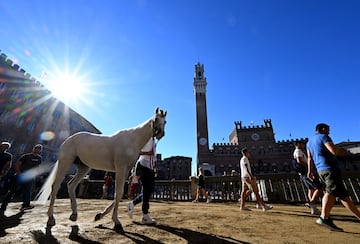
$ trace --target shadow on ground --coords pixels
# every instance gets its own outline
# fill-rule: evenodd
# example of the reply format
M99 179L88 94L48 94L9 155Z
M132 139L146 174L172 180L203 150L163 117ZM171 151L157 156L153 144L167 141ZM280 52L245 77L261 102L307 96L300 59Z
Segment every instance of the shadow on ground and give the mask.
M0 214L0 237L4 237L6 234L6 229L15 227L19 225L21 223L22 217L24 213L23 211L20 212L14 215L8 217L3 214Z
M33 238L37 243L42 244L53 244L62 243L54 237L51 232L51 229L46 229L46 233L43 233L41 230L31 231ZM85 238L78 234L79 228L77 225L73 225L69 236L69 239L78 243L87 244L101 244L101 242L90 240L86 238Z
M181 228L176 228L164 225L155 225L155 228L157 228L168 232L178 236L184 239L189 243L219 243L226 244L243 243L245 244L249 242L244 242L233 239L229 237L224 237L207 234L187 229Z

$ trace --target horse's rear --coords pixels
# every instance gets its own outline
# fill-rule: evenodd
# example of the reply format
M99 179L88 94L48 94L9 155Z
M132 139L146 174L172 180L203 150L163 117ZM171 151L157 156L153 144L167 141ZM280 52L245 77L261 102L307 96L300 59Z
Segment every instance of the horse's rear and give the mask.
M76 163L78 170L74 177L68 183L68 190L73 212L69 219L75 221L77 217L76 200L75 191L77 186L90 169L90 167L82 163L80 159L79 151L87 151L87 154L92 155L96 155L96 152L89 147L89 150L81 149L81 147L88 147L92 143L90 138L97 137L96 134L85 132L79 132L67 138L60 147L58 155L58 160L55 165L51 173L47 179L40 192L37 198L38 201L43 203L47 201L50 195L50 202L48 212L49 219L47 225L51 226L55 225L55 220L53 216L53 208L56 196L60 188L62 182L66 174L69 170L73 163Z

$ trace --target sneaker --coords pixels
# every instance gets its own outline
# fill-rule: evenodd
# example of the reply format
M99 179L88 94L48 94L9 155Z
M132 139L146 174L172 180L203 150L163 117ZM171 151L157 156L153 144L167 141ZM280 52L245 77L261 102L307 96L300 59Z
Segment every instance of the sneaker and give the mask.
M206 203L210 203L211 202L211 198L210 197L208 198L207 199Z
M244 211L251 211L251 209L249 207L245 206L239 208L241 209L239 210Z
M336 226L330 218L326 219L324 219L321 217L319 217L316 221L316 223L323 226L328 228L333 231L343 232L343 229Z
M265 211L269 210L273 208L273 206L268 204L266 204L262 207L263 211Z
M20 209L21 211L26 210L28 210L34 208L34 206L32 205L22 205Z
M321 212L315 205L311 205L310 209L310 213L313 215L320 215L321 213Z
M311 204L309 203L305 203L304 205L309 208L311 208Z
M156 220L152 218L151 218L149 214L143 214L140 220L140 223L143 224L148 225L155 224L156 222Z
M132 201L131 201L127 203L127 210L129 218L132 219L133 217L133 215L134 205Z
M261 205L257 203L256 205L256 209L262 209L262 206Z
M198 200L194 199L196 200L191 201L194 203L198 203Z

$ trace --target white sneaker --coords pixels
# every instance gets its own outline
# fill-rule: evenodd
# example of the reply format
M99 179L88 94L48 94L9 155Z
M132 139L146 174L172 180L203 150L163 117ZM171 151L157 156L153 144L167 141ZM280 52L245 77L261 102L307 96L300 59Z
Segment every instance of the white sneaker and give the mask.
M210 203L211 202L211 198L209 197L208 196L206 203Z
M127 203L127 210L129 218L132 219L133 217L133 215L134 205L132 201L131 201Z
M262 209L262 206L261 205L257 203L256 205L256 209Z
M268 204L266 204L262 207L263 209L263 211L265 211L269 210L273 208L273 206Z
M196 200L191 201L194 203L198 203L198 200L194 199Z
M143 224L148 225L155 224L156 222L156 220L152 218L151 218L149 214L143 214L140 220L140 223Z

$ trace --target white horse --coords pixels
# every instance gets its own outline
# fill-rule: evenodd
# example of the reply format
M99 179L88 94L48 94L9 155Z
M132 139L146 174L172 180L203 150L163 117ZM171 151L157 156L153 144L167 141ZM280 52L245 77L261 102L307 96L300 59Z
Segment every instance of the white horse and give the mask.
M112 220L114 221L114 229L118 231L124 231L118 217L118 206L123 194L123 188L129 169L136 160L141 150L151 137L155 137L160 140L165 134L164 130L166 121L165 119L167 112L157 108L153 117L136 127L130 129L122 130L111 136L106 136L85 132L80 132L71 136L64 141L59 150L58 159L51 173L44 184L37 197L38 202L45 203L51 194L48 215L47 227L50 228L55 225L55 219L53 215L56 196L62 182L66 173L72 164L76 165L78 169L76 175L67 183L69 196L71 201L72 214L70 216L70 220L77 221L77 206L75 189L91 168L100 170L116 172L115 186L116 192L114 201L101 212L96 215L95 220L99 220L109 212L113 208Z

